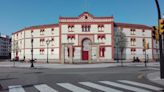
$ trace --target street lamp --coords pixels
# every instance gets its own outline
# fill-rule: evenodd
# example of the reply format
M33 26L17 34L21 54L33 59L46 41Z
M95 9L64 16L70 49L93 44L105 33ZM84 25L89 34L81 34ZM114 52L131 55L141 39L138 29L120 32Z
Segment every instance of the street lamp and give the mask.
M48 47L51 41L52 40L47 39L46 41L47 47L47 63L49 63L48 60Z
M117 47L117 63L119 63L119 38L117 37L116 47L117 45L116 49Z
M31 67L34 67L33 61L34 63L33 56L33 42L34 38L33 40L33 35L31 35Z

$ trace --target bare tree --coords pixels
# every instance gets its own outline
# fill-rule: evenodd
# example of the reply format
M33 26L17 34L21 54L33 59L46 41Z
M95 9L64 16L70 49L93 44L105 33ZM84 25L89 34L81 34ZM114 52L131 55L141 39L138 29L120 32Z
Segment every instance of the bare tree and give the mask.
M120 28L118 28L115 32L115 38L114 36L115 44L115 48L117 48L117 52L116 50L117 54L117 60L119 59L118 55L119 57L119 53L120 51L121 65L122 67L123 65L123 60L122 62L123 57L123 53L126 48L127 44L127 39L125 33L124 34ZM117 62L119 62L118 60Z
M12 42L12 49L14 57L15 59L16 55L16 54L19 50L18 41L14 39Z

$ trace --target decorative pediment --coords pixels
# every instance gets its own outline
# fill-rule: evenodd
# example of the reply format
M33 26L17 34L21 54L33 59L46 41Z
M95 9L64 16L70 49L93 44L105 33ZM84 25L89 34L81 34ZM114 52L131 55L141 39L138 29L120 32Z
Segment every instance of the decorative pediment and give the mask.
M82 13L80 16L79 14L79 19L88 20L89 19L93 19L94 17L94 16L87 12Z
M87 12L85 12L83 13L77 17L60 17L60 20L58 21L63 22L113 22L113 17L95 17L91 14Z

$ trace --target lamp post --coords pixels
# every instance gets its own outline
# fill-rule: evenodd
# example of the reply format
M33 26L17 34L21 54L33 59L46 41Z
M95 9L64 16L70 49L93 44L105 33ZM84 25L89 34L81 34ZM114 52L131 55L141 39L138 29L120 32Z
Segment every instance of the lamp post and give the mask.
M33 40L33 35L31 35L31 67L34 67L33 61L34 63L33 56L33 42L34 38Z
M46 41L47 47L47 63L49 63L48 60L48 47L51 41L52 40L47 39Z
M145 62L145 67L147 67L147 63L146 54L146 47L145 50L145 60L144 64Z
M116 49L117 47L117 63L119 63L119 38L117 37L116 47L117 45ZM117 36L118 36L118 35L117 34Z

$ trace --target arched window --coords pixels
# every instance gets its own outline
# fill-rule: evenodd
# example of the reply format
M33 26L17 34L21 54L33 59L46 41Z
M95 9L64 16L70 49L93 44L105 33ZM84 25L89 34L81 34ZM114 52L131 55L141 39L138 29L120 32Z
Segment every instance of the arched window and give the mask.
M82 32L90 32L90 30L91 26L89 25L82 25Z
M67 48L68 58L70 55L70 48L69 47Z
M72 56L74 57L75 48L73 46L72 51Z
M100 57L104 57L105 55L105 47L100 47L99 54Z

